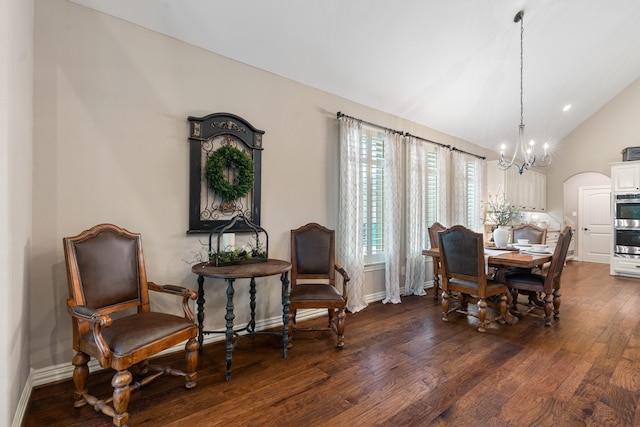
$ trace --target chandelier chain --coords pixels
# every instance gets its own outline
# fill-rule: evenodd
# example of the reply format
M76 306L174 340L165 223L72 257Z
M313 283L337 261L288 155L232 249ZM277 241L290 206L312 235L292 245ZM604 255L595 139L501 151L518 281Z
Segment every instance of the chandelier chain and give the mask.
M523 49L524 27L523 23L524 19L523 13L520 18L521 29L520 38L520 125L524 127L523 116L523 76L524 58Z

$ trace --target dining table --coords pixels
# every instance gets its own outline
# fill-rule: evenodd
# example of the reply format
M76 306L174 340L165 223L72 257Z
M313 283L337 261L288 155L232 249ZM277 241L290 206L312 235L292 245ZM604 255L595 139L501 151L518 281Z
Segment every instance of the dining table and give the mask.
M553 253L549 252L538 253L517 248L509 247L505 248L485 247L485 266L487 273L492 275L494 280L505 283L505 276L507 271L511 268L533 269L551 261ZM432 257L434 264L440 262L440 253L439 248L430 248L422 251L422 255ZM507 324L514 325L518 320L509 309L505 320ZM434 269L434 287L436 293L439 285L439 278Z
M551 261L552 257L552 252L540 252L538 253L521 249L513 248L505 248L485 247L485 262L487 273L493 273L494 279L504 283L504 277L509 268L517 267L527 269L532 269ZM439 248L430 248L422 251L422 255L432 257L434 264L440 261L440 253ZM434 289L438 289L439 282L439 278L434 273Z

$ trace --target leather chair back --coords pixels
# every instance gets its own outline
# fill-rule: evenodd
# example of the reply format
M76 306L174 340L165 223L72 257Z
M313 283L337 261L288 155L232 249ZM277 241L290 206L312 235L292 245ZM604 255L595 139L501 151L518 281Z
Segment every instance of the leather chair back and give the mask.
M459 277L464 276L471 278L479 278L484 273L484 258L483 237L481 233L476 233L461 226L455 226L439 233L441 257L444 270L450 275Z
M525 225L515 226L512 230L512 234L511 239L512 243L516 243L520 239L527 239L529 244L546 244L546 238L547 230L536 226L532 224L523 224Z
M551 263L547 272L544 286L545 292L550 293L555 289L560 289L560 280L565 263L572 235L572 231L570 227L566 226L559 236L554 252Z
M431 248L439 248L439 245L438 232L442 231L446 229L447 228L438 222L435 222L432 226L428 228L430 243Z
M291 245L293 251L291 255L292 261L292 286L296 285L298 281L302 282L306 279L326 279L328 283L335 286L335 231L326 228L316 223L312 223L292 232L291 237L292 240Z

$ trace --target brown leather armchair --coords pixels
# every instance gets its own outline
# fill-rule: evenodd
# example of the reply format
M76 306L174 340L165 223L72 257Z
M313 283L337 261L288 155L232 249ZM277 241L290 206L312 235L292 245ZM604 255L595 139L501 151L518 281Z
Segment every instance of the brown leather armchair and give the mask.
M344 345L344 332L346 316L346 306L348 298L348 283L350 279L346 271L339 265L335 263L335 231L315 223L310 223L291 231L291 283L288 325L288 341L291 346L293 330L307 331L324 330L331 330L337 334L337 347L341 349ZM324 308L328 310L328 326L324 328L295 328L297 309ZM342 278L342 292L336 287L336 271Z
M113 425L122 426L127 424L129 417L127 410L131 392L165 373L185 377L187 389L196 387L196 370L198 357L197 328L188 301L197 297L196 292L179 286L162 286L147 281L140 235L128 231L111 224L100 224L73 237L63 238L69 291L68 310L71 316L73 331L73 347L76 352L72 362L75 367L73 375L75 407L81 407L89 403L94 409L112 417ZM91 357L95 357L103 368L111 368L116 371L111 383L113 387L113 398L102 400L88 393L87 384L89 372L88 363ZM186 340L186 372L175 369L149 364L148 358ZM181 297L185 317L150 311L149 290L171 294ZM136 381L131 371L141 376ZM127 312L113 317L114 313Z
M441 257L443 290L442 297L442 320L449 321L448 315L454 311L469 316L473 316L479 319L478 332L485 332L488 323L506 319L507 313L507 302L509 298L507 288L504 284L488 278L485 265L483 235L475 232L461 225L457 225L438 233ZM489 297L498 296L497 306L500 314L493 318L487 320L487 309ZM477 314L467 308L470 301L477 303ZM458 292L457 301L450 307L453 292Z

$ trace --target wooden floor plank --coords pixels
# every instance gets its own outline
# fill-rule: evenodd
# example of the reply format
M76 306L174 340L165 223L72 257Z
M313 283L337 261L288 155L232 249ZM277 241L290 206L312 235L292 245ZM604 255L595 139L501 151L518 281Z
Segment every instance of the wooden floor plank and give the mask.
M186 391L180 378L162 377L131 395L130 426L327 426L331 425L370 426L426 425L549 426L597 425L640 426L640 279L611 277L606 264L569 262L564 270L560 318L547 328L541 318L522 317L516 325L492 324L484 334L477 332L477 319L452 313L449 323L441 321L441 306L431 295L402 297L402 304L371 303L365 310L347 315L344 350L335 349L336 337L327 332L296 332L287 360L282 358L281 342L275 337L242 338L234 350L231 381L225 381L224 343L207 344L200 355L197 388ZM110 419L88 407L74 409L71 379L34 388L23 426L111 426ZM103 397L110 396L112 372L104 371L91 374L88 389ZM176 353L161 357L161 361L180 368L184 366L183 354ZM324 325L324 318L301 321L301 326Z

